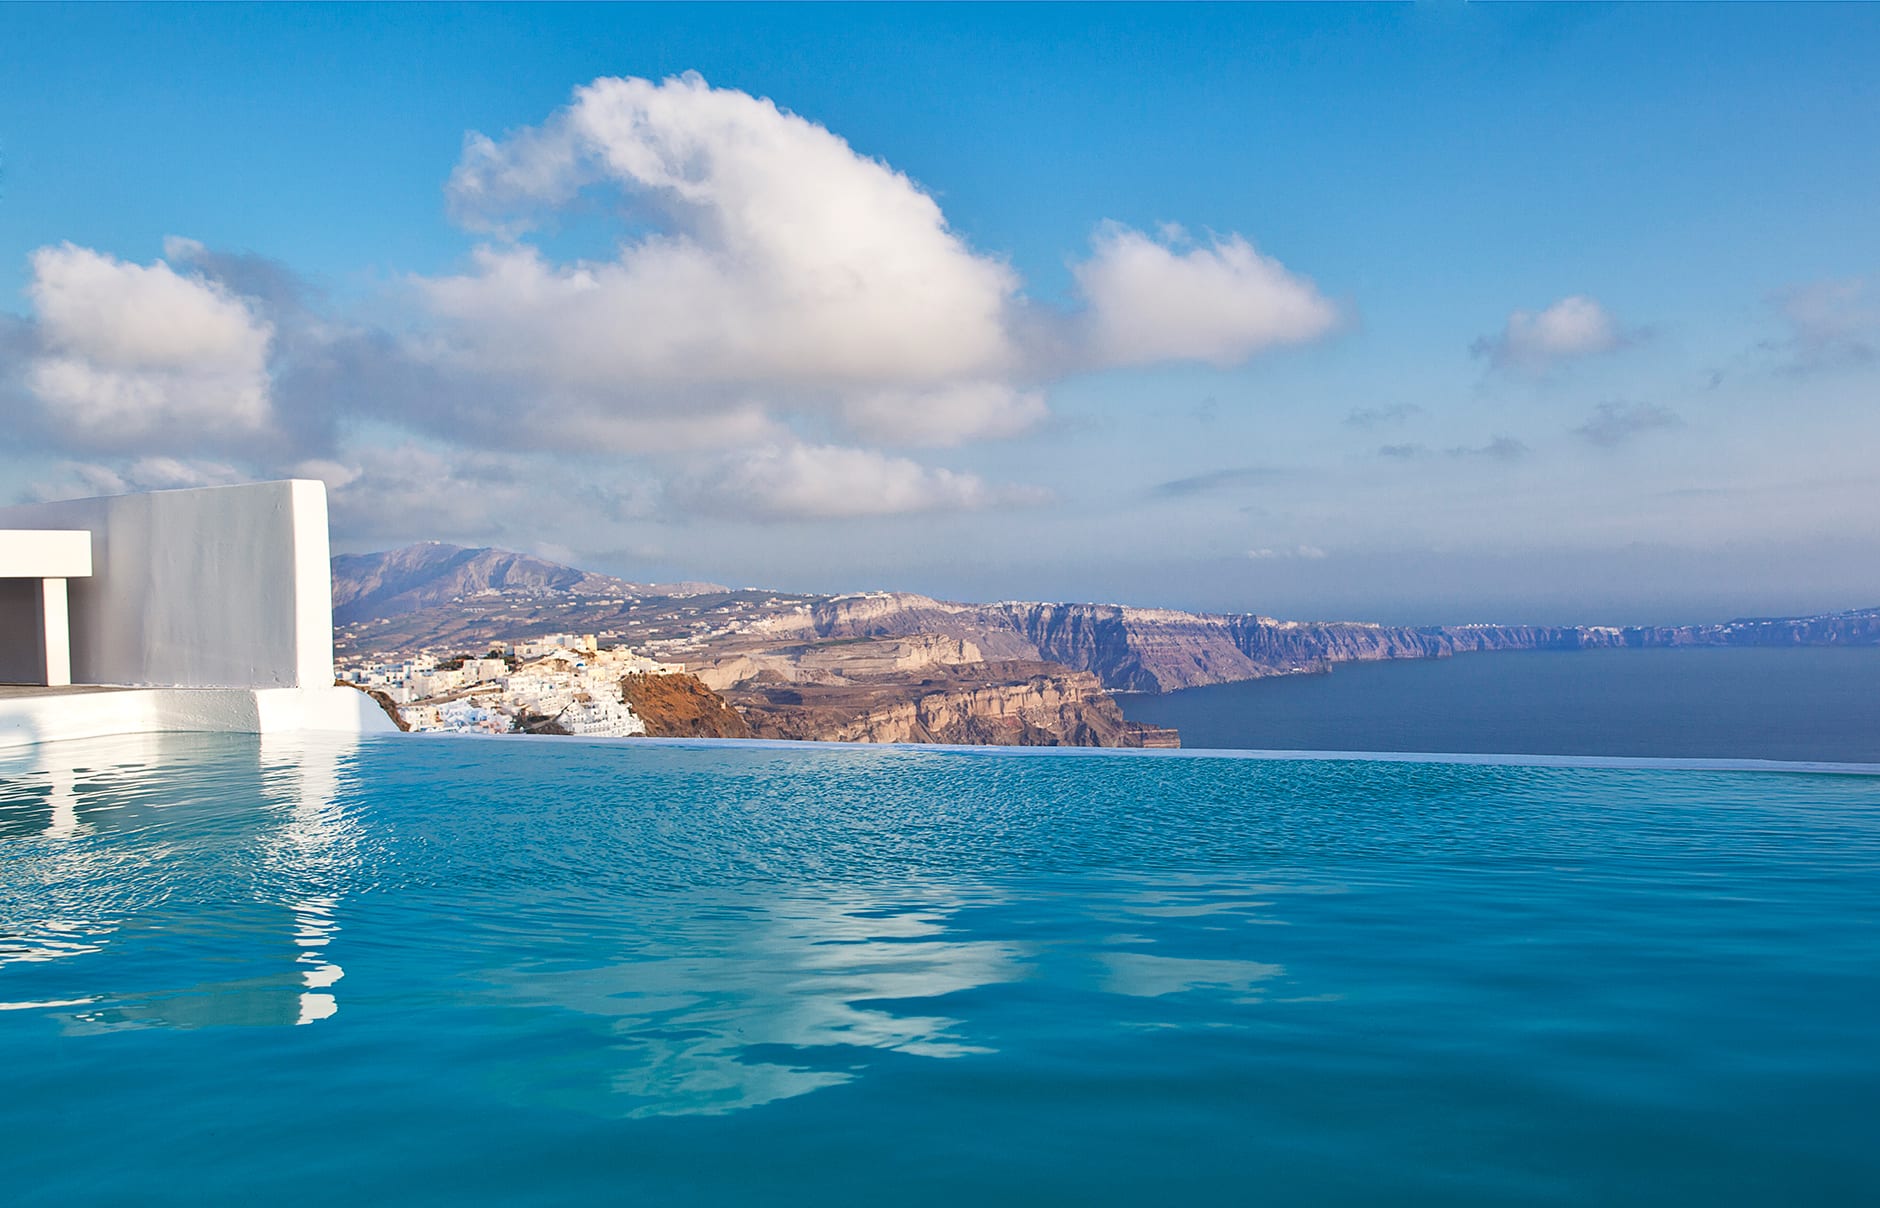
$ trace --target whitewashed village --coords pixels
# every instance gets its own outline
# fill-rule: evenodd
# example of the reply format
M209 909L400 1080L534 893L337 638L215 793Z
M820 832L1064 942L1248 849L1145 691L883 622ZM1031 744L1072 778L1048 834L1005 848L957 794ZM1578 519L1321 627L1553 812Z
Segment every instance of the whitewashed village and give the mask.
M600 638L614 635L556 633L512 644L495 644L480 658L422 652L390 662L363 658L344 661L338 669L339 679L384 697L408 730L503 734L519 732L556 733L596 737L624 737L644 734L647 726L623 698L621 680L629 674L666 674L684 672L684 665L644 657L623 644L603 646Z

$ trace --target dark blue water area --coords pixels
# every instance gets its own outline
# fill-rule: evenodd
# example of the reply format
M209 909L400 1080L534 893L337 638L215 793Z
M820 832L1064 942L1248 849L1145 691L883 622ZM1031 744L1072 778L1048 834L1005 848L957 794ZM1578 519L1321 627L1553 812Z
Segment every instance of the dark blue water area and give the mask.
M1288 676L1120 699L1129 719L1179 728L1184 747L1269 750L1487 753L1880 762L1880 647L1826 648L1707 648L1470 654L1447 659L1338 664L1330 674Z
M176 737L46 746L0 758L0 1196L14 1205L341 1202L440 1204L1867 1204L1880 1184L1880 778L1869 775L1236 758L403 737L332 744Z

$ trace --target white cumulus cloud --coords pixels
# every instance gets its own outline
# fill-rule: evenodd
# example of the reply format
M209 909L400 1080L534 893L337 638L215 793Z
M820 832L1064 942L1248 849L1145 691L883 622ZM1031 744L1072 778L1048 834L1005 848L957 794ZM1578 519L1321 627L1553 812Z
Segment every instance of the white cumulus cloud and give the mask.
M1501 332L1478 339L1471 348L1475 355L1487 358L1495 368L1541 371L1561 362L1609 352L1634 341L1638 333L1626 330L1605 307L1589 296L1575 295L1563 298L1538 312L1517 309L1511 312Z
M430 309L442 323L441 354L461 363L536 383L562 406L604 413L730 406L756 398L795 408L858 406L874 431L932 441L1012 430L1037 413L1036 401L1022 392L979 392L974 405L917 409L903 425L883 400L1001 379L1016 361L1006 322L1018 280L1002 261L976 252L949 228L939 205L902 173L857 152L831 131L764 100L689 76L665 80L601 79L577 90L572 103L539 126L494 139L472 134L449 187L454 210L466 222L513 236L526 232L539 215L589 190L606 190L631 223L612 259L553 262L528 243L486 245L467 274L418 282Z
M1236 364L1269 347L1312 341L1333 330L1340 314L1311 281L1296 275L1237 235L1213 238L1206 246L1191 243L1178 227L1165 227L1160 240L1111 222L1098 230L1088 259L1072 267L1078 288L1088 307L1085 355L1096 364L1135 365L1190 359L1221 366Z
M274 328L247 301L206 277L176 270L162 259L143 266L69 243L38 249L30 258L31 277L26 291L32 307L36 350L27 367L26 382L47 424L79 443L107 447L147 440L158 433L185 431L194 445L258 432L272 419L268 357Z
M33 253L29 315L0 318L0 420L40 446L89 459L71 479L133 487L307 468L333 485L335 515L362 532L377 509L393 527L428 521L461 532L531 510L528 500L547 490L572 514L609 519L650 508L766 518L889 515L1033 504L1044 495L900 455L1019 435L1048 419L1050 383L1072 372L1188 359L1223 366L1331 331L1341 316L1314 286L1234 233L1194 241L1172 225L1151 236L1114 223L1099 226L1067 304L1034 302L1004 256L971 246L921 185L817 123L760 98L688 75L664 80L597 78L538 124L492 136L468 134L446 191L452 215L481 239L456 273L403 277L372 311L349 314L283 263L175 237L147 264L64 243Z
M664 80L598 78L539 125L493 137L470 134L447 190L457 220L491 236L464 273L413 282L435 325L422 350L427 360L504 381L503 403L601 444L629 447L635 417L676 414L698 424L723 411L754 408L787 423L837 424L865 442L941 447L1020 433L1049 414L1039 382L1069 371L1184 360L1231 366L1265 349L1322 337L1338 323L1338 310L1312 285L1235 234L1194 242L1174 226L1153 237L1111 222L1099 227L1088 258L1075 266L1080 305L1072 312L1030 303L1007 262L970 246L919 184L820 125L765 100L688 75ZM598 214L618 219L616 251L607 256L559 260L533 234L545 222ZM472 392L458 407L482 408Z

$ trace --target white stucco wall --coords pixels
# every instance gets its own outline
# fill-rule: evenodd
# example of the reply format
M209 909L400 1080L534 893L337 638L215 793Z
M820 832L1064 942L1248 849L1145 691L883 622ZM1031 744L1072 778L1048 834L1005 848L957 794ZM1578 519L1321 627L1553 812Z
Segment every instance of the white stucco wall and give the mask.
M319 481L289 480L257 484L157 492L0 508L0 529L84 529L92 532L92 576L68 582L72 681L80 683L252 688L323 687L333 683L331 591L325 487Z

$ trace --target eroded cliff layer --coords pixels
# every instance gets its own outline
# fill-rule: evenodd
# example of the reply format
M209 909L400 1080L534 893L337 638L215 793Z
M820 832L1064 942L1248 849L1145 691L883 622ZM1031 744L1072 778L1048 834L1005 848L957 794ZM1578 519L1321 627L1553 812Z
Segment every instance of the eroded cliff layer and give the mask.
M552 632L596 632L697 672L705 687L733 693L754 708L776 706L763 693L799 691L814 684L831 709L840 698L860 702L853 719L837 723L838 711L821 714L840 730L898 691L908 703L927 681L966 680L968 665L1050 664L1091 674L1110 691L1158 692L1252 678L1328 670L1340 662L1435 657L1483 651L1686 645L1779 646L1880 644L1880 609L1697 625L1635 627L1470 625L1411 627L1349 622L1283 621L1255 614L1209 614L1105 604L1003 602L990 604L955 603L898 591L818 596L700 584L632 584L503 551L427 546L335 560L336 647L342 655L428 650L482 651L493 643Z
M1880 609L1820 617L1739 620L1715 625L1623 627L1493 625L1407 627L1355 622L1296 622L1249 614L1210 614L1098 604L1002 603L985 605L951 604L900 592L825 599L795 615L768 619L766 636L791 634L826 639L938 635L975 644L990 657L1042 660L1093 673L1113 690L1157 692L1276 675L1327 670L1338 662L1442 657L1471 652L1681 645L1782 646L1880 643Z
M1251 614L1222 615L1092 604L1003 603L990 605L953 605L904 594L888 593L874 596L837 598L819 603L804 616L805 628L820 638L851 639L940 633L1009 658L1032 658L1094 673L1108 689L1158 692L1273 675L1317 671L1342 661L1441 657L1464 652L1511 649L1569 649L1628 644L1625 630L1580 627L1478 626L1407 628L1352 622L1287 622Z
M1127 721L1115 701L1092 674L1034 662L997 662L932 666L917 679L836 683L748 681L727 692L759 737L869 742L1128 747L1180 745L1174 732Z
M622 697L645 723L648 737L698 737L743 738L752 736L744 717L722 697L690 674L630 674L621 680Z

